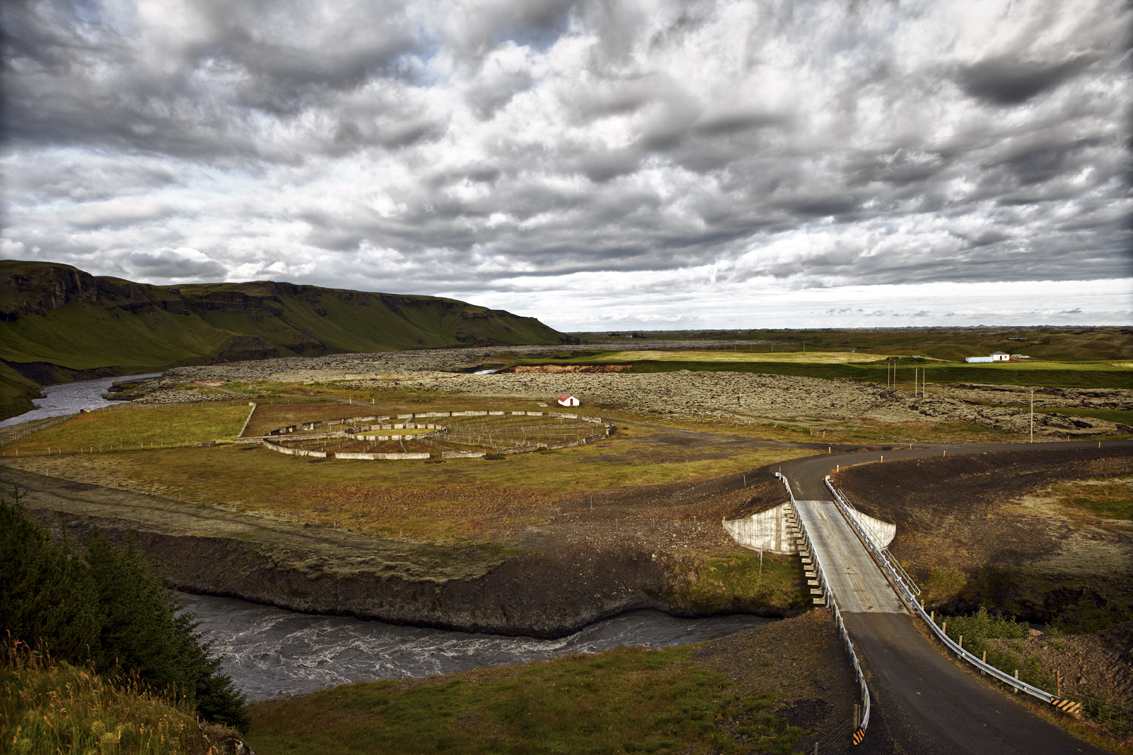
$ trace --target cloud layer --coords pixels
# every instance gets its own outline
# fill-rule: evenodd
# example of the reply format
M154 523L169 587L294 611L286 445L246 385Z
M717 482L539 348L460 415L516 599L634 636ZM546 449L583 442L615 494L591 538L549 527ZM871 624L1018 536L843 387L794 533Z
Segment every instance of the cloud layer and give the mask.
M919 285L956 296L951 310L984 322L1001 309L977 304L987 283L1082 280L1113 297L1102 309L1083 301L1052 309L1048 322L1133 322L1129 112L1133 7L1121 0L925 0L921 2L602 2L598 0L248 0L13 0L0 9L7 42L3 61L6 217L0 256L66 262L93 272L156 282L274 279L350 288L449 295L521 311L563 328L583 327L631 301L625 324L697 319L700 327L760 325L737 314L756 300L822 303L831 289L907 292L910 307L891 309L892 324L915 324ZM851 307L832 307L818 320L849 324Z

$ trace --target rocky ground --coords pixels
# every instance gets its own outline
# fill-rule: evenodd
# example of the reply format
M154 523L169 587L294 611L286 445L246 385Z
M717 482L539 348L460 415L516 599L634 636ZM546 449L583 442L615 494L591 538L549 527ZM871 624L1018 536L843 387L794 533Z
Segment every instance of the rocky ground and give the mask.
M1052 679L1061 678L1061 692L1063 696L1107 701L1133 719L1133 620L1092 634L1058 637L1040 633L1021 640L996 639L987 641L1003 650L1016 653L1025 658L1038 657L1042 674Z
M357 390L373 390L392 386L463 393L478 396L505 396L548 400L568 390L586 405L630 409L641 413L696 418L713 418L740 424L765 424L779 420L803 423L816 434L848 422L909 423L967 422L1004 433L1023 434L1030 432L1030 393L1026 389L1007 386L929 385L927 396L914 396L873 383L745 373L686 372L649 374L595 373L545 374L534 373L479 375L456 373L490 361L502 352L538 355L559 352L562 347L496 347L492 348L432 350L282 359L177 368L156 379L142 382L140 389L148 394L142 401L166 403L220 396L176 387L193 381L214 383L267 381L303 383L338 383ZM1050 388L1034 393L1036 409L1073 408L1133 410L1133 390ZM1112 436L1133 433L1132 428L1093 418L1041 413L1034 415L1035 435L1050 437ZM661 348L662 344L612 343L593 348L626 349ZM688 348L719 348L719 343L687 343Z
M298 357L175 368L165 374L184 382L199 380L254 381L268 380L286 382L350 380L376 377L395 378L433 372L448 372L471 369L487 362L503 363L511 360L510 354L529 357L548 356L573 348L562 346L507 346L451 349L427 349L366 354L341 354L316 357ZM671 350L672 342L624 342L612 341L599 344L587 344L577 348L590 351L629 351ZM682 341L682 348L704 350L732 349L731 341L725 346L713 341ZM765 342L738 342L738 345L758 345Z
M233 395L218 392L180 389L176 388L166 388L153 391L141 396L132 402L139 404L175 404L196 403L214 401L229 401L233 399Z

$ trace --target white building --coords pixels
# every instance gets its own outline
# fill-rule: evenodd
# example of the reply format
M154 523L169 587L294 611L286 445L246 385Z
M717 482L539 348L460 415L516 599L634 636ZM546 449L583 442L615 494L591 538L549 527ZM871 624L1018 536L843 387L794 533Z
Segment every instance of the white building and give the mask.
M576 407L580 405L579 400L567 392L558 397L557 402L560 405L566 407Z
M1009 353L1001 351L997 351L986 357L968 357L964 359L964 363L981 363L1004 362L1009 362L1011 358Z

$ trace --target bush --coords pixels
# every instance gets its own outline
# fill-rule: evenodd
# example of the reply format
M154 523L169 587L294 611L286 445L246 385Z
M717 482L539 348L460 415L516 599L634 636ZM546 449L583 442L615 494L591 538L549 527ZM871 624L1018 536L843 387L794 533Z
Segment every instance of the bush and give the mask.
M1066 606L1062 611L1048 626L1048 633L1054 636L1070 634L1086 634L1103 630L1132 619L1133 613L1128 607L1111 603L1099 605L1099 601L1091 593L1083 593L1076 604Z
M956 640L962 634L965 639L965 643L980 641L991 638L1010 638L1017 639L1029 636L1030 628L1027 624L1019 622L1013 617L1007 618L1001 615L990 615L986 608L981 607L977 612L969 616L954 616L947 619L949 636Z
M947 635L956 642L963 635L963 647L977 657L986 652L986 660L988 664L1011 675L1018 669L1021 681L1043 688L1052 686L1052 680L1042 675L1039 660L1034 656L1021 659L1013 653L999 649L985 640L992 639L1021 639L1029 636L1030 628L1028 624L1019 622L1013 617L1008 618L998 614L992 615L982 606L977 612L968 616L947 616Z

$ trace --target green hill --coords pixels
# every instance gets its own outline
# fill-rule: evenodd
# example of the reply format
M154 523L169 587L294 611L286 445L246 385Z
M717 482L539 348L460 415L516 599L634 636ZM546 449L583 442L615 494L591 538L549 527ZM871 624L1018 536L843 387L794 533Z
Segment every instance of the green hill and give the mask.
M271 282L156 286L107 277L96 277L68 265L0 260L0 417L8 417L31 408L30 397L38 395L38 385L184 365L278 357L497 344L557 344L569 339L537 320L438 297L382 294Z

